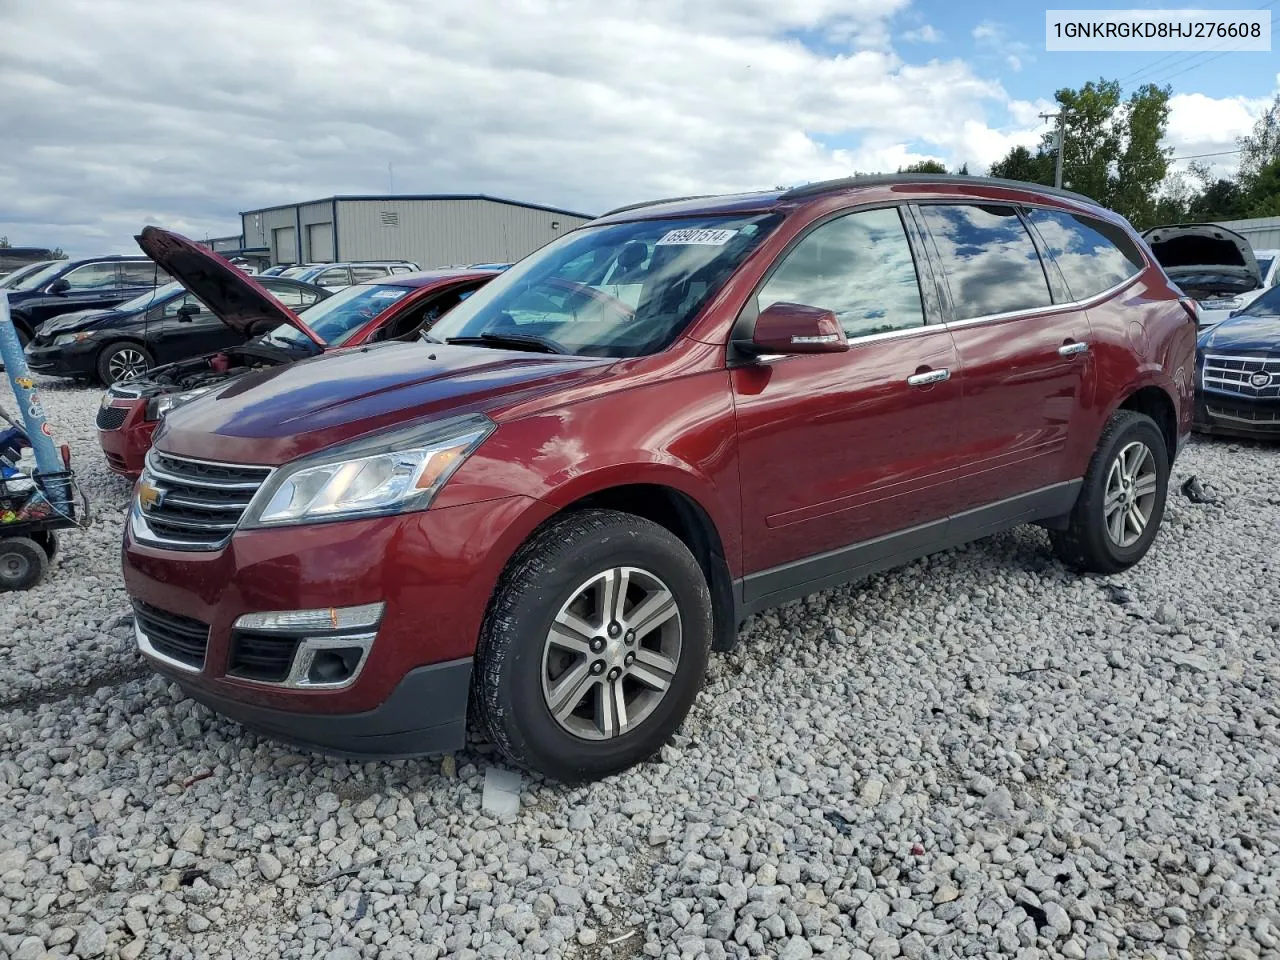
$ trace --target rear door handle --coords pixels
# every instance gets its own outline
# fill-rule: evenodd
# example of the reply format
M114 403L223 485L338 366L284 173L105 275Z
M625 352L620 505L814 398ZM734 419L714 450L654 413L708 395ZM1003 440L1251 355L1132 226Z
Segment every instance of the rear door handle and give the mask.
M1063 357L1069 357L1087 352L1089 348L1088 344L1084 342L1071 342L1062 344L1058 349L1058 354Z
M906 379L907 384L913 387L919 387L946 381L950 378L950 369L943 368L917 373L910 376Z

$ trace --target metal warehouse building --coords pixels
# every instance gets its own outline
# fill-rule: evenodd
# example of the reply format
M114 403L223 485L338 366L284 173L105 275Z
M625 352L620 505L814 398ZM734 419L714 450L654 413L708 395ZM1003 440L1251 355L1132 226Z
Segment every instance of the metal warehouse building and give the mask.
M593 218L588 215L534 204L478 195L402 195L398 196L344 196L242 212L242 250L267 252L272 264L407 258L426 268L484 262L512 262Z
M1280 217L1267 217L1232 221L1226 220L1217 222L1218 224L1239 233L1247 239L1255 249L1271 249L1280 248Z

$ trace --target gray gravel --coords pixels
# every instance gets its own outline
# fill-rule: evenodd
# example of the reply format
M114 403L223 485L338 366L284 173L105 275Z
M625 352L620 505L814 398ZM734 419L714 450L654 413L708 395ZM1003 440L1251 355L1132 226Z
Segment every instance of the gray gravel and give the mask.
M101 519L92 529L65 535L63 554L43 586L0 601L0 955L182 958L687 957L872 958L941 956L1254 958L1280 956L1280 447L1197 440L1178 464L1164 531L1144 563L1120 577L1080 579L1053 561L1041 531L1023 529L756 617L734 654L714 656L705 690L683 731L654 762L598 785L569 789L523 777L520 813L494 821L481 808L492 753L483 745L439 760L364 765L314 758L251 735L185 699L142 667L130 640L116 554L128 485L106 475L91 426L98 393L48 384L44 396L59 438L68 440ZM1216 503L1195 504L1177 489L1193 473Z

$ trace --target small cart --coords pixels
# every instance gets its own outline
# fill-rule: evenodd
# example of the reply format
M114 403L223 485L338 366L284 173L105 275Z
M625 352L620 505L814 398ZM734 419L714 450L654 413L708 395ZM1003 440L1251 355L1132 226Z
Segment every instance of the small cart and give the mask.
M0 408L0 591L28 589L41 580L58 546L56 530L87 525L90 516L70 466L70 448L64 444L59 451L53 444L45 415L9 315L7 295L0 292L0 356L18 404L21 422ZM30 447L31 457L22 455Z

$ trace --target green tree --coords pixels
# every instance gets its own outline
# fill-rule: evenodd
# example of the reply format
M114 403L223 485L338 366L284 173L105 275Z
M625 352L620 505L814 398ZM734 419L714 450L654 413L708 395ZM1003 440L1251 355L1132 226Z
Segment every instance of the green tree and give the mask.
M1280 158L1280 94L1268 109L1256 122L1251 134L1236 139L1241 151L1239 167L1239 176L1243 186L1248 190L1253 179L1261 174L1264 168Z
M1034 154L1024 146L1016 146L1001 160L993 164L989 170L989 174L994 177L1046 185L1052 185L1054 181L1054 158L1042 151Z
M1280 216L1280 157L1262 167L1249 178L1242 202L1247 217L1271 217Z
M1170 88L1147 84L1135 91L1121 109L1116 120L1124 146L1109 178L1106 196L1107 204L1123 214L1141 229L1157 223L1156 211L1158 191L1168 172L1168 159L1172 151L1160 145L1166 129L1169 111Z
M7 236L0 236L0 249L10 248L10 244Z
M897 173L944 174L948 172L944 164L935 160L930 159L911 164L904 168L899 168Z
M967 162L964 162L954 173L959 176L969 176L970 173Z

